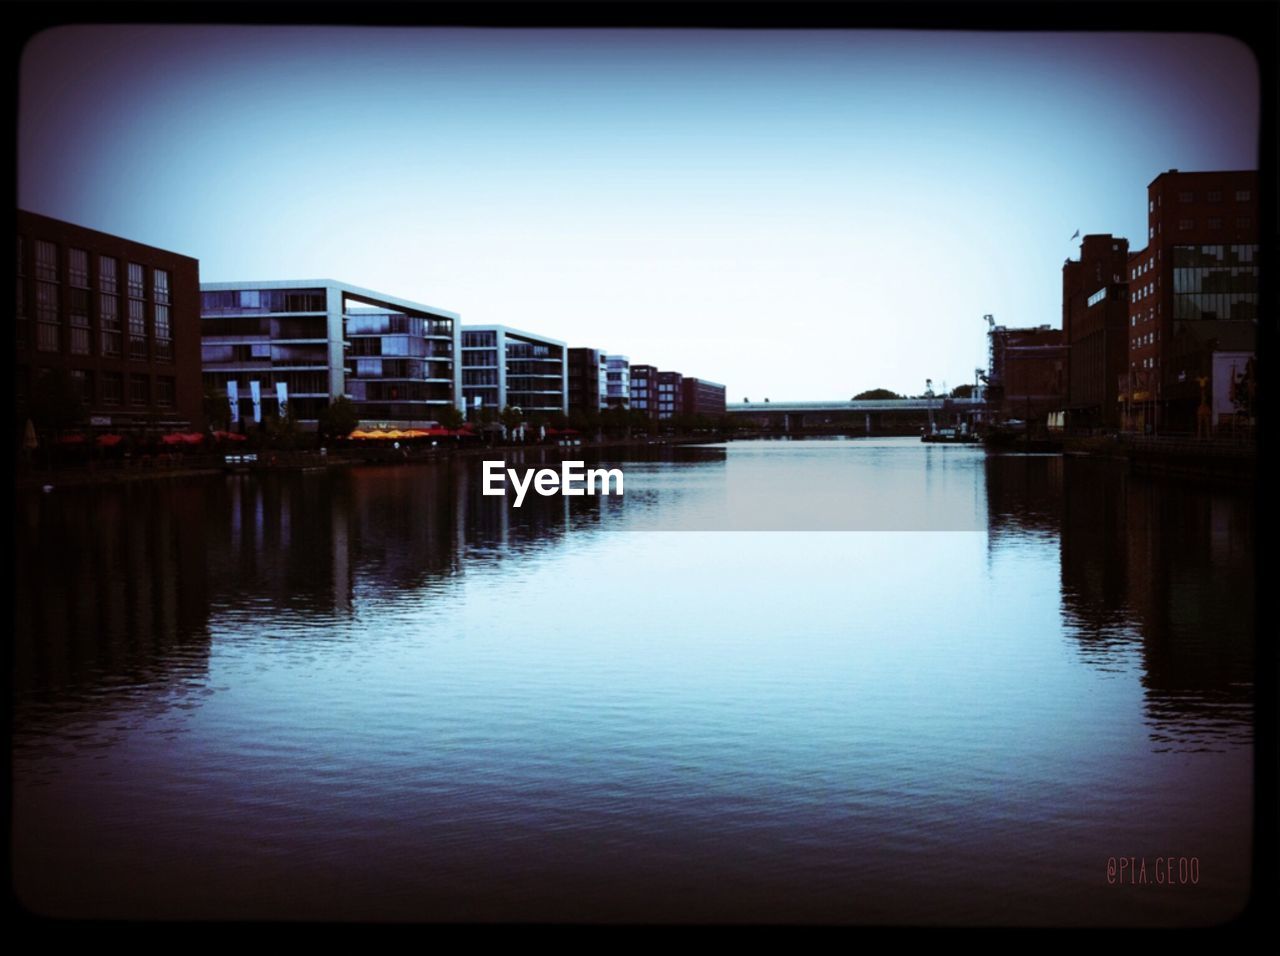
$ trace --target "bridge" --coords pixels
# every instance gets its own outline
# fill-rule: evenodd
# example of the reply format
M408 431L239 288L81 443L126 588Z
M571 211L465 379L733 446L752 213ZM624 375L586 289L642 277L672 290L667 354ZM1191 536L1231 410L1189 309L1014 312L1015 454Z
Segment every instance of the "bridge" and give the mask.
M954 425L980 417L988 405L983 399L936 396L931 398L912 398L823 401L756 402L728 403L725 411L734 419L767 431L822 433L916 434L928 424L931 415L939 426Z

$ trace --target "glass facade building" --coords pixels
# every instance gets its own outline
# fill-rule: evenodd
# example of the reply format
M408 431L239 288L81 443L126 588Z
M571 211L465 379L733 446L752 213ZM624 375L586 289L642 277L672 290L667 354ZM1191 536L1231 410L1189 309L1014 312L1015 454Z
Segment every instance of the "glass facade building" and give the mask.
M330 280L248 283L206 283L202 285L202 360L205 388L225 392L234 381L240 396L242 420L252 420L251 382L259 384L263 416L278 414L277 385L286 387L287 414L306 425L314 425L321 411L336 397L346 396L356 403L362 426L420 427L438 420L442 410L459 402L460 370L457 359L461 318L458 314Z
M628 356L614 355L607 355L606 359L607 375L607 391L606 400L608 407L617 407L628 408L630 404L630 365Z
M565 343L504 326L490 326L465 326L461 333L461 392L466 413L471 419L486 409L498 412L507 406L519 408L527 417L567 412L567 359Z

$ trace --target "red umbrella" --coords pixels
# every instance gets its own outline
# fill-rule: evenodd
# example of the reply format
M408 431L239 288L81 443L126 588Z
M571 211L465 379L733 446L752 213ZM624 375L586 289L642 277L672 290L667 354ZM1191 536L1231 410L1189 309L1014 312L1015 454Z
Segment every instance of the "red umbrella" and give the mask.
M161 442L167 445L175 445L185 443L185 436L180 433L171 433L161 436Z
M200 433L188 433L181 436L182 439L185 443L193 445L202 443L204 440L204 435Z
M85 442L85 436L82 434L71 434L60 437L57 441L61 444L81 444Z
M102 434L96 440L98 445L104 447L113 447L118 444L123 440L123 436L116 434Z

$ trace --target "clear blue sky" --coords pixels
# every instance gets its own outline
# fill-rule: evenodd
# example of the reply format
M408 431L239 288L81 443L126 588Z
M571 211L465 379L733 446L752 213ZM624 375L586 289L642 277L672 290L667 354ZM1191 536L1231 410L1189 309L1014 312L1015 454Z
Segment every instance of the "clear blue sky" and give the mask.
M902 32L513 30L279 27L111 26L59 28L32 39L20 64L19 207L192 255L205 281L331 277L460 312L466 322L508 324L728 384L730 400L842 398L872 386L919 393L926 377L961 385L985 359L985 312L1006 324L1060 324L1060 272L1075 230L1143 238L1146 186L1161 171L1255 168L1258 114L1257 75L1251 52L1230 39L1212 36Z

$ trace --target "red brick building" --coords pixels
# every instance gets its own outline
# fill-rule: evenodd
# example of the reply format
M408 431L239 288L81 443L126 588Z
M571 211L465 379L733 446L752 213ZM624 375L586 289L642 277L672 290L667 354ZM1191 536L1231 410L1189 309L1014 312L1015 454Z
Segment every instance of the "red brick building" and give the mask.
M1081 242L1079 261L1067 260L1063 267L1063 334L1068 353L1066 409L1072 429L1095 428L1115 429L1120 426L1119 383L1129 363L1128 239L1107 235L1086 235Z
M1204 370L1214 368L1212 353L1220 348L1251 351L1257 323L1258 181L1257 171L1182 172L1173 169L1158 176L1148 187L1148 245L1130 254L1127 266L1129 289L1128 368L1119 382L1119 400L1127 427L1145 431L1194 432L1202 387L1196 380Z
M1061 411L1067 398L1067 371L1068 351L1062 331L1045 326L1015 329L995 325L990 331L990 358L988 392L991 401L999 403L1000 417L1039 423L1044 421L1049 413Z
M202 429L204 424L201 367L199 271L197 259L22 210L17 211L16 395L20 428L30 413L30 400L42 377L56 370L66 371L90 416L89 425L99 431Z
M724 385L693 377L684 377L681 384L683 414L719 418L726 414L726 389Z

